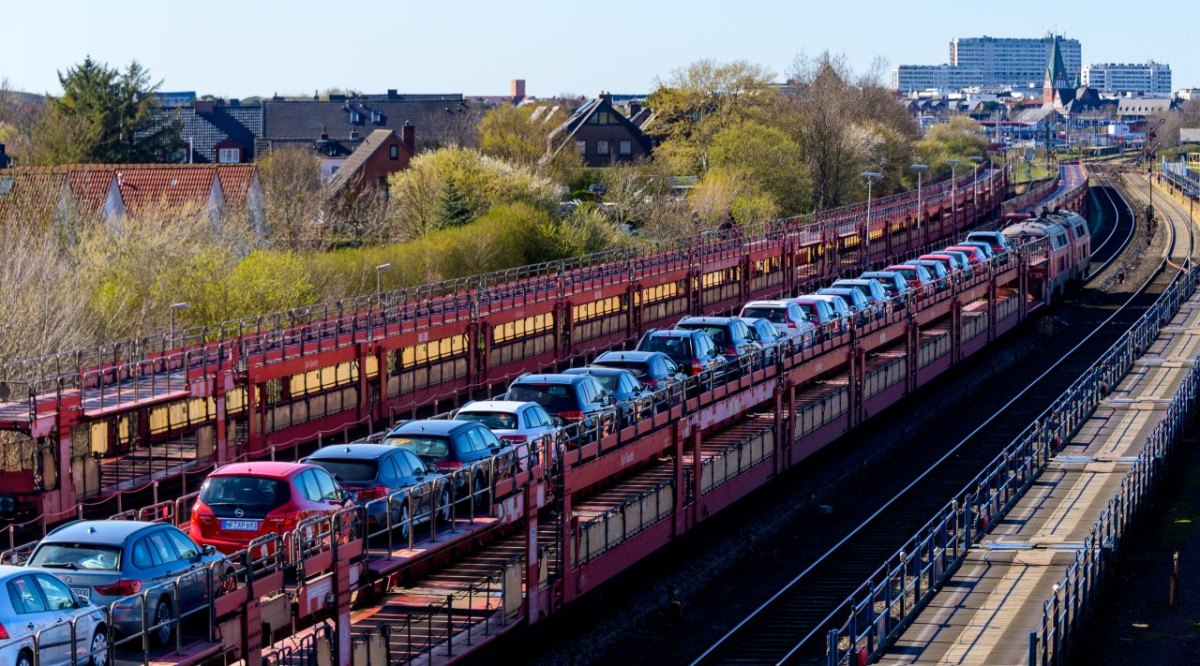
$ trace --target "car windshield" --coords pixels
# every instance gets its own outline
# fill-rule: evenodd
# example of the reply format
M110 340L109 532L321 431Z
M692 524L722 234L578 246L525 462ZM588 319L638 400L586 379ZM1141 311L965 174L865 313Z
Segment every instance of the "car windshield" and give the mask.
M691 330L697 330L706 332L713 340L718 347L728 346L729 335L725 327L716 326L694 325L685 325L681 328L687 328Z
M640 349L640 351L653 351L662 352L673 358L679 359L684 358L690 359L692 355L691 346L691 341L687 338L679 336L653 336L645 340L645 344Z
M325 469L342 482L367 482L375 480L378 472L378 462L374 460L330 459L319 459L311 458L307 461Z
M236 506L272 509L284 504L291 498L287 482L279 479L248 476L216 476L208 479L202 487L199 498L207 506Z
M478 422L490 429L498 429L509 430L517 428L516 417L513 413L497 412L469 411L471 412L460 412L455 416L455 420L462 421Z
M390 445L403 447L409 450L427 462L446 459L450 454L448 441L447 437L411 434L398 434L386 437L383 443Z
M578 411L578 405L571 391L569 386L560 384L544 384L522 383L512 385L505 397L508 400L524 402L534 402L540 405L549 413L555 414L567 411Z
M121 549L119 546L100 546L88 544L60 543L49 543L40 546L29 561L29 566L75 570L119 570Z
M787 317L786 308L776 307L745 307L740 315L747 318L758 318L765 319L773 323L787 323Z
M808 319L819 320L819 313L816 306L812 304L799 304L799 306Z

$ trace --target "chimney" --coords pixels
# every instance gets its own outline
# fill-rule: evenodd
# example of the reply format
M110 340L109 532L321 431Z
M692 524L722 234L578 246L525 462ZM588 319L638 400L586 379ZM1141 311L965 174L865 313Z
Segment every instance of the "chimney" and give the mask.
M607 92L601 91L598 96L609 106L611 107L612 103L612 97L611 93Z
M642 103L635 101L630 101L628 107L629 105L629 115L631 118L635 116L640 112L642 108Z
M387 99L391 100L395 100L398 96L397 89L387 89Z
M351 129L349 137L350 141L355 141L359 140L359 132L355 129Z
M401 138L403 143L408 149L410 155L415 155L415 129L410 122L406 121L402 127Z
M516 101L522 100L526 95L526 83L524 79L512 79L510 82L510 96Z
M211 113L214 111L215 103L213 100L202 100L200 101L196 101L194 105L194 109L196 113Z
M320 139L323 140L328 140L328 135L326 126L322 126L322 129L320 135Z

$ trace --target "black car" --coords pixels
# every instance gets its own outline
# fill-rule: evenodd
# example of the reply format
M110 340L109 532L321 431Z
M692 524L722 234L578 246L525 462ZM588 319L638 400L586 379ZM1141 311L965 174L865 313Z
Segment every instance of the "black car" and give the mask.
M642 384L632 372L626 369L597 366L568 369L562 374L588 375L596 379L611 398L612 403L620 410L626 421L634 421L649 411L653 403L653 391Z
M490 487L491 479L488 473L493 469L499 472L515 470L516 457L514 448L501 440L485 426L479 422L433 419L409 421L398 425L388 432L382 440L383 444L403 447L414 453L424 464L436 466L437 471L453 476L456 496L461 497L468 491L469 478L459 470L473 467L474 488ZM478 490L475 494L478 504L483 505L486 497ZM484 463L494 457L494 467Z
M407 536L410 525L429 521L436 511L440 523L448 522L450 515L450 491L446 476L440 473L434 464L424 462L412 451L406 447L383 444L354 443L322 447L301 461L317 465L331 473L344 489L350 493L356 504L367 507L366 516L371 525L386 525L389 505L391 509L391 524L400 528L402 536ZM399 495L393 501L384 501L389 495Z
M551 415L562 419L566 424L581 423L588 430L612 421L616 410L612 398L596 378L585 374L528 374L517 378L510 386L508 391L498 399L514 401L538 403Z
M654 390L664 388L673 383L684 380L687 376L676 362L662 352L630 351L610 351L602 354L595 359L591 365L629 370L643 384Z

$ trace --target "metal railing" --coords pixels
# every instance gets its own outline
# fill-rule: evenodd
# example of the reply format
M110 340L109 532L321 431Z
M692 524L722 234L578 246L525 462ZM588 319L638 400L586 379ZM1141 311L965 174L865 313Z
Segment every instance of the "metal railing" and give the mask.
M1180 273L1147 311L1097 360L979 474L897 552L852 593L830 616L847 618L826 634L827 663L831 666L878 658L909 624L963 561L970 547L1013 506L1051 460L1059 448L1075 434L1098 405L1156 339L1161 328L1178 312L1183 300L1194 294L1199 273L1194 270ZM792 650L809 643L823 628L819 627Z
M1154 428L1147 438L1132 467L1121 480L1119 490L1108 502L1080 547L1063 577L1053 585L1050 597L1043 604L1043 611L1039 626L1029 634L1029 666L1067 664L1072 642L1078 637L1081 624L1089 619L1110 562L1123 541L1130 524L1147 502L1155 482L1165 471L1165 462L1191 414L1196 401L1200 372L1197 368L1190 368L1167 408L1165 417Z

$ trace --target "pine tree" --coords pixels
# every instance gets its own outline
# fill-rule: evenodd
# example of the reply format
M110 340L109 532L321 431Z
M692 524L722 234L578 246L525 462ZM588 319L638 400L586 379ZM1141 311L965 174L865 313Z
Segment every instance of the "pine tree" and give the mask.
M448 178L439 193L439 214L441 226L446 227L456 227L469 223L474 217L468 202L459 189L454 178Z

